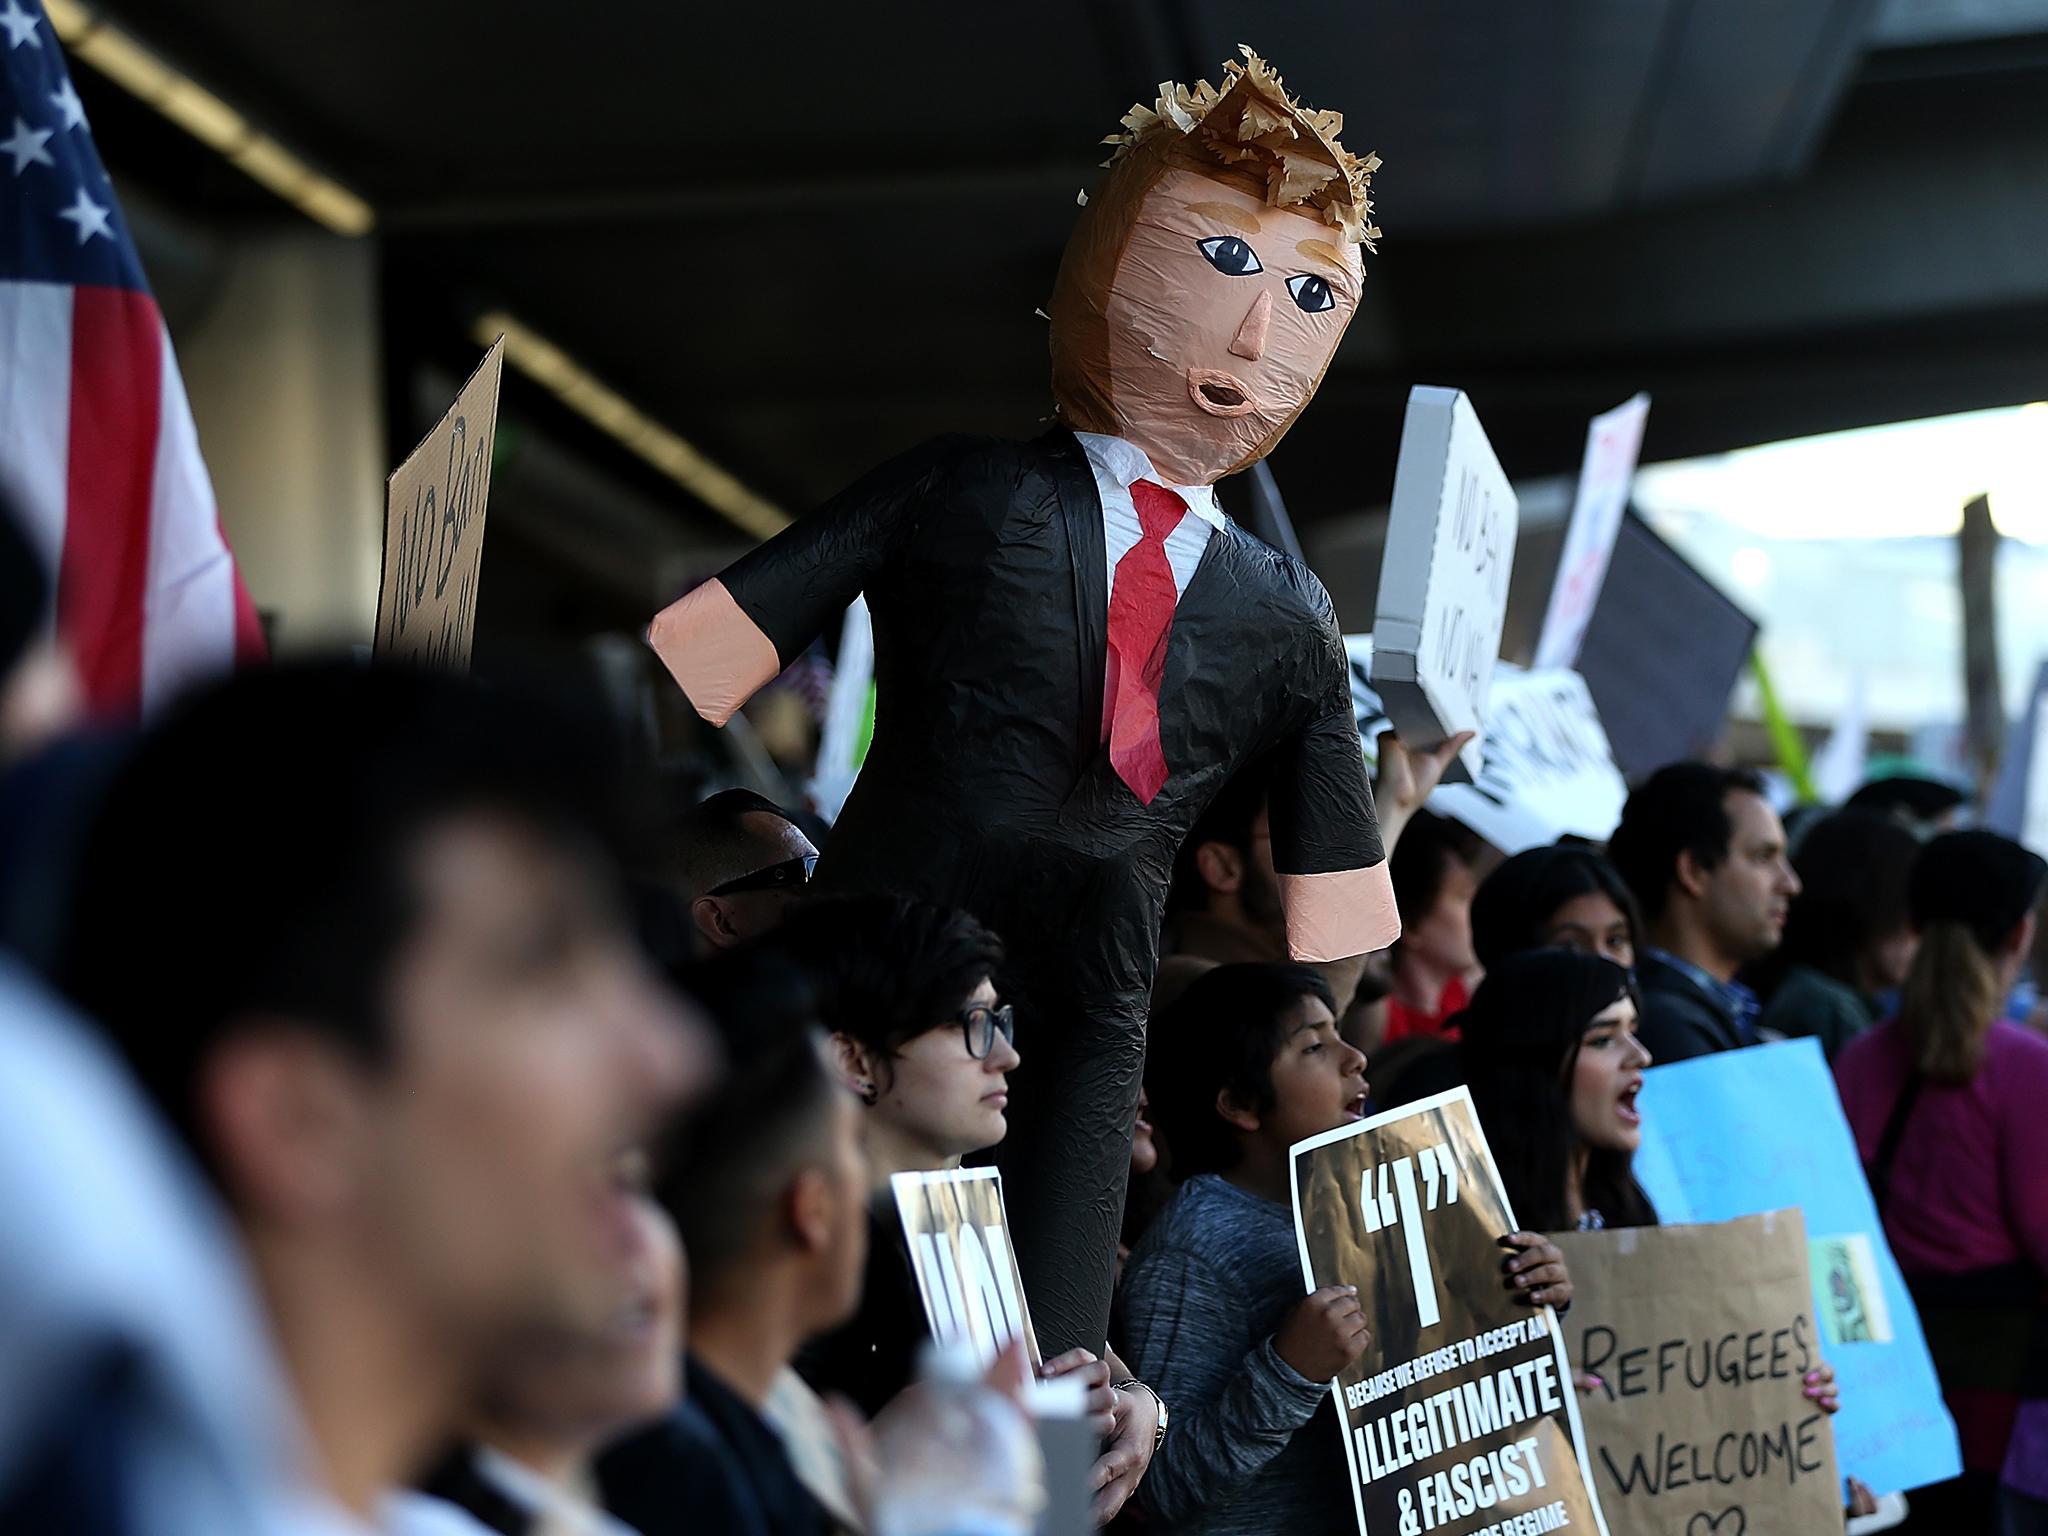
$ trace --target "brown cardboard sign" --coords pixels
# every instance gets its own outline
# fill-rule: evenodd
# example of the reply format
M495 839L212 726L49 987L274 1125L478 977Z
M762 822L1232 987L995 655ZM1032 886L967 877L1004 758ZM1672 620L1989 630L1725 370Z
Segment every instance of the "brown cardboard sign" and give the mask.
M1828 1415L1803 1395L1804 1375L1821 1360L1804 1223L1795 1208L1720 1223L1554 1235L1574 1277L1574 1306L1564 1325L1573 1363L1603 1384L1581 1401L1598 1493L1613 1536L1754 1536L1840 1529L1843 1503Z
M1042 1363L1008 1226L1000 1172L993 1168L967 1168L938 1171L898 1173L891 1181L928 1323L940 1343L970 1342L986 1366L1016 1338L1022 1336L1033 1368Z
M1356 1285L1373 1341L1359 1362L1330 1383L1342 1415L1352 1503L1361 1536L1606 1536L1600 1506L1594 1495L1559 1321L1550 1308L1521 1304L1503 1285L1501 1237L1517 1227L1467 1089L1461 1087L1303 1141L1291 1149L1295 1217L1305 1292L1336 1284Z
M500 336L460 392L451 408L387 481L387 521L373 655L380 661L396 660L465 671L469 664L505 343Z

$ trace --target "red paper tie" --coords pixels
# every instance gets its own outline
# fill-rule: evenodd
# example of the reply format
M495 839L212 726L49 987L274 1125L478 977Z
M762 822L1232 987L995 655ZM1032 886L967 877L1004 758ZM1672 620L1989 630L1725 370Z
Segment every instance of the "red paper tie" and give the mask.
M1165 544L1188 510L1178 493L1143 478L1129 487L1142 529L1141 537L1122 557L1115 568L1108 614L1108 648L1105 697L1105 733L1112 767L1141 803L1150 804L1168 777L1159 731L1159 696L1177 594Z

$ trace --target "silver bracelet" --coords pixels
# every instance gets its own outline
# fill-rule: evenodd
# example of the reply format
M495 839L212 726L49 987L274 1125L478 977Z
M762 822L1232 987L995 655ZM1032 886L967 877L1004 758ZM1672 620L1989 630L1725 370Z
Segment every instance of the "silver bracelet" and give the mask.
M1157 1420L1153 1450L1155 1454L1166 1435L1170 1412L1160 1394L1148 1384L1134 1377L1112 1382L1112 1389L1120 1392L1133 1388L1142 1390L1152 1397L1157 1408Z

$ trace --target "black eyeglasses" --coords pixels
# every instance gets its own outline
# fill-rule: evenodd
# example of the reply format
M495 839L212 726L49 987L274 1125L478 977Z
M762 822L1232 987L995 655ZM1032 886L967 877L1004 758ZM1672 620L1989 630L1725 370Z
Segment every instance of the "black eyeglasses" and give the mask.
M957 1017L970 1057L979 1060L985 1059L991 1054L998 1032L1006 1042L1014 1042L1015 1032L1014 1011L1010 1005L1005 1004L992 1008L977 1005L967 1009Z
M819 855L811 854L790 859L723 883L710 889L706 894L712 896L725 896L750 892L800 888L811 880Z

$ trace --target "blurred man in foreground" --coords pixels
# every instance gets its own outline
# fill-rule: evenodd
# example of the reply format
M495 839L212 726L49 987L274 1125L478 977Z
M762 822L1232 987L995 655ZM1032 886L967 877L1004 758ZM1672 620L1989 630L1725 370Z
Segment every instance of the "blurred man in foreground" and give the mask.
M784 1411L808 1393L788 1369L800 1345L847 1320L858 1304L866 1259L868 1178L858 1104L827 1065L815 1002L788 955L771 940L716 957L682 979L718 1026L729 1068L715 1101L690 1120L672 1147L656 1192L680 1225L690 1256L688 1401L666 1419L612 1448L597 1466L606 1506L646 1536L709 1531L820 1536L835 1522L826 1501L845 1507L846 1487L808 1487L803 1474L831 1461L832 1442Z
M116 1038L148 1093L213 1176L236 1220L328 1495L341 1512L374 1522L388 1493L449 1436L501 1349L535 1329L600 1325L617 1302L618 1251L634 1242L633 1194L617 1177L622 1158L705 1069L709 1056L632 948L617 896L607 808L622 802L582 723L450 679L336 666L303 666L243 676L188 701L146 737L115 783L86 848L63 971L72 996Z

